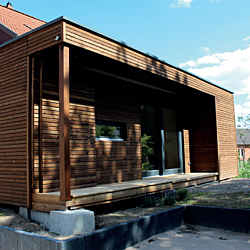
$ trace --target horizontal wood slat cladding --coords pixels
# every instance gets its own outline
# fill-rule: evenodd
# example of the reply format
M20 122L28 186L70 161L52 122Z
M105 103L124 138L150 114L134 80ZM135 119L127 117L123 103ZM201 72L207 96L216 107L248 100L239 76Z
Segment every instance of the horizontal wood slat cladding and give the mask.
M198 90L211 95L215 96L217 128L218 150L219 176L220 179L224 179L236 176L237 174L236 136L234 114L234 109L233 94L222 89L203 80L174 67L130 48L125 45L121 44L110 39L86 30L86 29L77 27L66 22L66 41L71 44L113 59L150 72L166 78L176 82L176 84L182 84Z
M26 146L27 105L26 96L26 83L27 71L26 66L27 62L26 55L22 58L16 58L15 62L11 62L7 59L12 55L12 51L5 51L6 57L5 59L0 59L0 203L11 204L25 207L27 198L26 177L26 165L27 161ZM0 47L0 58L3 58L2 54L3 50Z
M109 77L101 75L100 76L96 75L95 78L96 110L96 120L99 121L120 122L126 124L127 138L123 141L96 141L96 171L97 175L96 178L97 184L127 181L140 179L142 178L141 163L141 137L140 124L139 101L138 95L133 91L131 91L131 87L129 83Z
M202 171L211 172L217 172L218 168L218 160L217 143L216 124L216 120L214 103L211 103L210 108L197 108L196 113L192 117L192 128L190 131L190 152L191 168L191 172L204 172Z
M71 189L94 186L96 185L95 158L95 126L94 89L86 76L82 73L81 69L75 67L70 68L70 151L71 155L70 159L71 171ZM43 169L42 174L43 178L42 189L44 193L54 191L58 191L60 188L59 163L59 112L58 89L58 61L43 58L43 66L42 73L43 77L42 96L42 163ZM39 193L39 65L39 58L35 68L34 103L34 178L33 189L35 193Z
M0 203L12 204L14 205L23 206L27 206L27 171L26 167L27 163L27 98L27 55L60 42L61 41L55 41L55 36L61 34L61 29L60 22L49 27L46 27L38 32L38 31L21 38L0 48Z

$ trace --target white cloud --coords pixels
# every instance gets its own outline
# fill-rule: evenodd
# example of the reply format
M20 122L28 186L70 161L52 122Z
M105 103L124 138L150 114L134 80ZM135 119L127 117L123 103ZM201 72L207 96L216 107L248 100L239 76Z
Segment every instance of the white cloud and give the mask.
M241 49L232 52L218 53L213 54L202 57L196 60L192 60L185 63L180 64L179 66L187 70L220 86L232 91L237 95L248 94L247 100L242 100L241 104L235 105L236 117L242 113L246 114L250 114L250 54L250 47L247 48L242 50Z
M207 53L211 52L211 50L207 47L201 47L200 49Z
M191 60L185 63L180 64L179 66L182 68L187 66L192 67L196 67L198 64L193 60Z
M175 3L173 3L169 6L171 7L175 7L178 8L182 7L189 8L191 3L194 1L192 0L175 0Z
M244 39L242 40L245 41L250 40L250 36L249 36Z

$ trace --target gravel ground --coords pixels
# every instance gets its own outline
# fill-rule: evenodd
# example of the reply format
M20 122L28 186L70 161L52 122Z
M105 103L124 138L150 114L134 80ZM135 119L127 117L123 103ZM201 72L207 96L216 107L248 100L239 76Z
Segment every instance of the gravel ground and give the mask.
M239 192L241 191L250 193L250 179L248 178L240 178L238 179L230 179L223 181L219 182L215 182L201 185L189 188L189 191L193 193L201 192L208 193L234 193Z

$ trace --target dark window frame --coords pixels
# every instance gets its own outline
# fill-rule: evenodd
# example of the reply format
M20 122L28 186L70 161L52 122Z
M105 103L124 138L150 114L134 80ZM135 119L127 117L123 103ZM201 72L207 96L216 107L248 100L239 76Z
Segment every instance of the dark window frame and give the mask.
M95 135L96 140L111 141L119 141L123 142L127 141L127 128L126 123L121 122L105 121L96 120L95 124L97 128L98 125L102 126L119 127L121 128L121 136L118 138L114 138L107 136L105 136L99 137Z

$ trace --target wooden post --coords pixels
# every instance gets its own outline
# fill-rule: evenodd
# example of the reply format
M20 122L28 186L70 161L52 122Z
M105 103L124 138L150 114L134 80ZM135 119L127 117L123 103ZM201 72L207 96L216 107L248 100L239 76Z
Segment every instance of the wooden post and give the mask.
M29 56L27 56L27 206L28 208L32 208L32 196L33 174L33 133L34 111L34 100L33 95L34 97L34 91L33 87L34 83L34 59Z
M43 58L41 58L40 61L40 76L39 99L39 192L42 193L43 193L43 164L42 147L42 91L43 71Z
M69 133L69 48L62 43L59 46L59 140L60 170L60 201L66 201L71 200L70 179L70 156Z

